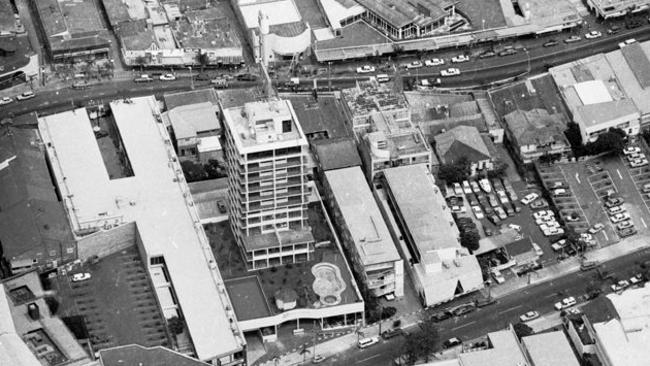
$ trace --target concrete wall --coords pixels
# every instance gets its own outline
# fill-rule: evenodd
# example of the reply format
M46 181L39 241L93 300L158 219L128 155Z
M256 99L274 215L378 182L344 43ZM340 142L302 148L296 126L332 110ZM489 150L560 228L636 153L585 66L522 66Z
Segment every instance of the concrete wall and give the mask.
M96 255L101 258L117 252L129 247L135 244L135 223L131 222L108 230L103 230L86 236L78 240L77 246L78 250L78 258L83 261L92 256Z

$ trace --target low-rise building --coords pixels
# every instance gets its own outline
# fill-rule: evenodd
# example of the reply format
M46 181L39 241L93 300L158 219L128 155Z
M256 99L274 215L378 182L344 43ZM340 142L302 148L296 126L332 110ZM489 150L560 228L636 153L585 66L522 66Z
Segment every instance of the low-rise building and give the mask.
M392 294L397 297L402 297L404 293L404 275L403 261L399 255L392 237L360 168L355 166L347 168L326 171L324 182L326 197L334 221L338 228L343 247L345 247L353 268L360 277L371 294L377 297Z
M385 215L394 215L397 223L396 236L400 245L401 253L419 296L424 306L433 306L483 288L482 271L476 258L460 245L459 232L451 213L431 173L422 164L385 169L383 173L385 182L384 186L390 209Z
M635 42L620 49L604 54L599 54L548 69L569 109L575 122L579 125L584 143L595 141L600 134L612 128L620 128L628 135L637 135L642 128L650 126L650 84L650 42L639 43Z
M554 366L558 365L569 366L579 366L580 364L572 348L563 331L553 331L533 335L521 338L527 356L531 363L531 366Z
M110 35L103 25L100 13L94 1L90 0L32 0L31 2L40 23L40 28L45 42L44 46L52 60L59 62L74 60L84 60L90 57L110 57Z
M341 169L356 166L361 166L361 162L355 141L351 138L341 138L337 139L325 139L313 141L311 145L314 152L314 155L317 167L322 171Z
M492 168L494 147L489 137L481 135L475 127L461 125L441 134L434 136L435 144L435 149L439 159L442 164L455 164L463 159L467 159L470 164L471 170L473 174L479 171L488 170Z
M226 365L235 365L245 362L246 341L241 332L221 275L166 129L162 123L158 102L151 96L110 102L108 106L111 113L91 123L88 110L84 108L45 116L39 119L39 129L52 171L52 177L61 196L73 231L79 237L77 246L80 260L86 260L95 256L104 257L135 245L146 267L146 272L152 283L157 305L166 320L179 316L184 322L183 352L204 361ZM96 127L108 132L104 135L98 135Z
M272 63L276 61L291 60L296 56L310 50L312 31L309 24L303 19L294 0L231 0L232 5L244 29L249 45L252 49L256 63Z
M529 111L516 110L504 116L506 127L505 133L511 144L511 147L519 161L525 164L531 163L543 157L552 160L562 160L569 156L571 152L571 147L564 133L566 126L563 116L559 113L549 114L547 110L543 109L534 109Z
M223 161L223 154L221 144L219 138L221 130L218 115L218 106L208 102L204 102L176 107L163 113L163 119L168 119L171 125L176 143L179 159L203 163L207 163L210 160L214 160Z
M525 237L507 244L503 247L509 260L514 262L512 267L515 272L520 272L536 265L540 256L536 252L533 247L530 237Z
M77 258L76 241L66 217L63 206L58 198L50 177L43 143L37 130L11 127L7 125L0 127L0 208L0 252L8 268L2 268L5 275L14 274L36 268L42 269L53 268ZM34 123L39 122L34 113L27 116Z
M342 95L345 102L344 110L353 130L358 143L366 174L368 180L374 180L382 170L392 167L405 165L422 164L434 170L438 163L421 130L413 124L409 108L403 96L386 87L375 82L359 82L356 87L342 91Z
M184 355L164 347L159 346L155 347L146 347L136 344L103 349L99 351L99 365L104 366L143 365L170 366L209 366L209 364Z
M650 8L650 1L646 0L586 0L586 6L598 16L604 19L615 18L623 16L627 14L633 14L643 12Z
M0 283L0 341L0 365L61 365L82 366L90 364L91 360L86 351L78 342L66 325L60 318L52 313L45 299L46 293L42 286L38 272L32 271L21 275L12 277Z

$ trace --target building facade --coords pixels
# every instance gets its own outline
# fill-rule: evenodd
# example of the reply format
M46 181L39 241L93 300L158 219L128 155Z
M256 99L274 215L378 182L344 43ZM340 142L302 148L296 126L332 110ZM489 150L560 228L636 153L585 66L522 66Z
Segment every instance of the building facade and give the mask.
M650 7L650 1L646 0L587 0L586 3L587 7L598 16L604 19L614 18L623 16L627 14L633 14L645 11Z
M270 100L270 101L246 103L243 107L226 108L222 112L225 132L225 153L228 167L230 222L233 233L250 269L256 269L309 260L314 250L314 240L307 221L307 207L309 191L306 164L308 153L308 143L301 128L291 103L285 100Z
M343 246L347 250L348 258L353 268L372 295L376 296L393 295L401 298L404 294L404 274L403 261L397 251L393 240L361 170L358 166L326 171L324 183L327 201L334 221L340 231L340 236Z

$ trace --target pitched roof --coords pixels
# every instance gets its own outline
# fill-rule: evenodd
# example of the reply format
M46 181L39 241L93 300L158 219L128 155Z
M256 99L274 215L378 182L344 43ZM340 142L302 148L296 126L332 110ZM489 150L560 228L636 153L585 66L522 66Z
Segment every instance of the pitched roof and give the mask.
M439 157L445 163L451 163L457 161L463 156L467 157L470 161L476 161L490 159L490 153L477 128L470 126L465 126L461 125L434 137L436 144L436 149Z
M549 114L547 110L537 108L528 111L516 110L505 115L504 118L508 128L515 139L518 145L541 145L566 140L563 131L565 124L561 113Z
M142 366L208 366L209 364L203 362L176 352L167 348L161 346L148 348L135 344L131 345L121 346L112 348L104 349L99 352L101 365L106 366L138 365Z
M350 138L342 138L338 139L328 139L316 140L312 142L312 147L322 170L324 171L344 168L361 165L361 161L354 140Z

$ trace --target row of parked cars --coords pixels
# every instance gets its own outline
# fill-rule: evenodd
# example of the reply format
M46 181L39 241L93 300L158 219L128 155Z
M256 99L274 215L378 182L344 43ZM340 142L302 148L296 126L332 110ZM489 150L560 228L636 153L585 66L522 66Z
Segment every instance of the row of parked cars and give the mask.
M632 168L642 167L648 165L648 161L646 156L642 152L640 148L636 146L627 146L623 151L626 159L629 163Z
M624 199L613 194L603 198L605 210L608 215L610 220L615 226L618 235L622 238L636 234L637 232L629 214L623 205ZM595 225L589 230L592 232L599 227Z
M35 93L31 91L26 91L28 92L24 92L21 94L16 96L15 99L17 101L21 101L29 99L35 97ZM13 102L14 100L13 98L9 97L4 97L0 98L0 106L8 104Z
M454 183L452 188L455 195L460 196L465 195L470 205L472 212L476 218L480 220L486 218L496 225L502 220L504 220L509 216L514 216L515 212L519 212L521 208L516 202L518 198L516 193L508 181L496 178L492 179L483 178L479 180L466 180L461 183ZM453 205L451 210L454 211Z
M546 237L557 235L564 235L564 230L556 219L553 210L547 209L533 212L533 217L535 220L535 222Z

